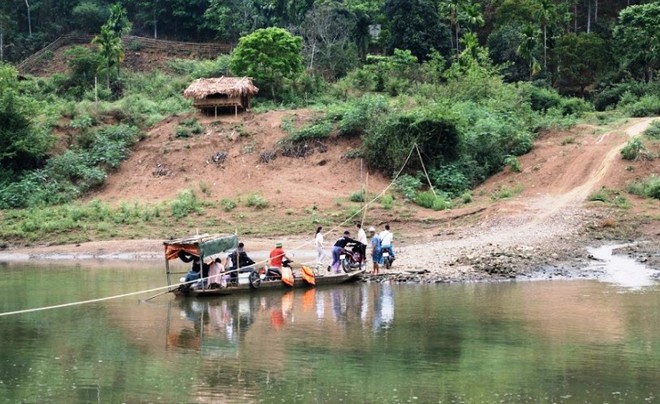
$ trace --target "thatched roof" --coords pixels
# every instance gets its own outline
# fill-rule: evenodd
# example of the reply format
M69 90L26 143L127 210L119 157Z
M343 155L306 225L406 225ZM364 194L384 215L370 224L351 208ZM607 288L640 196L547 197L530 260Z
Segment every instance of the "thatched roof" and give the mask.
M226 94L230 97L246 95L253 95L257 94L259 90L252 82L251 78L247 77L224 77L216 78L196 79L184 92L184 96L188 98L199 99L203 99L212 94Z

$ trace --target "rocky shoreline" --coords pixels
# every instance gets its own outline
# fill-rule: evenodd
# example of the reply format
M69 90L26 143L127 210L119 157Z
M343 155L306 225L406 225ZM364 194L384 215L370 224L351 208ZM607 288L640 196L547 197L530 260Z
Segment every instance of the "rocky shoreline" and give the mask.
M537 247L521 246L510 247L494 244L454 259L448 264L455 269L450 271L422 269L409 270L397 269L396 262L392 271L378 274L365 274L362 279L366 282L385 282L426 284L451 283L491 282L531 280L574 279L599 279L603 272L593 264L600 260L591 255L586 247L573 245L561 250L546 250ZM593 243L593 247L607 245L623 245L612 250L614 255L627 257L656 271L656 279L660 280L660 245L650 240L629 242L617 240L601 241Z

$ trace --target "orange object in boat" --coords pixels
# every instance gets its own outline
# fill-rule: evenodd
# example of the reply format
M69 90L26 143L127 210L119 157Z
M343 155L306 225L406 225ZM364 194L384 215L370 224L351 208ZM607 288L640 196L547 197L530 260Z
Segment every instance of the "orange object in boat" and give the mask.
M290 286L294 286L294 278L293 273L291 268L282 266L281 270L282 276L282 282Z
M309 284L311 285L315 285L315 278L314 271L310 268L306 266L302 266L302 276L305 281Z

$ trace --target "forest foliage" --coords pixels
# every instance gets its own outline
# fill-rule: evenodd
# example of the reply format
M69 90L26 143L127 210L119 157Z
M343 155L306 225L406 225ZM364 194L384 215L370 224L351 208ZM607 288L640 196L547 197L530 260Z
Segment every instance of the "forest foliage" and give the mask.
M129 155L131 146L149 127L171 115L191 113L191 104L181 93L191 79L233 74L251 76L261 89L255 108L321 106L317 120L304 127L286 127L292 133L280 146L289 149L299 142L337 136L360 137L364 146L357 152L371 167L394 176L414 147L420 156L410 160L405 179L421 184L409 198L432 208L446 208L452 200L506 166L521 168L516 157L529 151L539 130L554 126L568 126L592 111L612 110L632 116L660 115L660 37L660 4L653 1L590 0L580 3L554 0L349 0L340 2L300 1L141 0L137 1L77 0L55 3L44 0L11 0L0 3L0 62L0 109L0 208L18 208L65 203L103 184L107 175ZM217 41L234 44L234 52L206 61L171 60L166 70L141 73L121 69L124 52L121 36L127 33L186 41ZM72 30L95 34L94 47L70 48L68 72L42 78L20 76L13 65L53 39ZM425 193L421 180L422 167L428 171L435 192ZM55 127L67 136L54 137Z

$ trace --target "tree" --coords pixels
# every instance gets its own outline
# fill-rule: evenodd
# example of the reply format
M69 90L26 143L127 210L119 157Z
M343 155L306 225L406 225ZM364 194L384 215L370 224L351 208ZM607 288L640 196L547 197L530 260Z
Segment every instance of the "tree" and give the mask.
M613 34L618 50L620 65L634 74L639 75L649 82L653 80L655 71L660 67L660 2L629 6L621 11L618 22L614 30Z
M125 56L121 36L129 32L131 28L131 25L127 18L127 12L118 2L110 7L110 16L106 22L101 28L100 34L95 37L92 42L99 45L99 50L103 60L103 70L105 70L107 87L110 88L110 77L114 70L119 77L119 71L121 62Z
M390 40L388 48L390 53L395 49L407 49L421 61L426 60L432 50L436 50L446 57L450 56L451 46L451 33L449 27L440 21L436 6L431 0L388 0L384 6L384 12L390 23Z
M608 67L610 58L607 43L601 38L594 34L582 33L577 35L573 34L568 34L559 38L555 47L554 52L557 63L557 78L556 85L565 89L579 88L580 94L584 95L585 88L589 85L594 83L599 75Z
M345 75L355 64L357 60L357 49L350 36L355 26L355 21L347 10L328 6L316 6L307 13L299 31L304 40L303 50L309 69L315 69L325 76L331 79Z
M546 73L547 71L547 51L548 47L547 44L548 40L547 35L548 27L555 17L556 13L556 8L552 0L536 0L537 7L538 7L535 13L535 16L541 24L542 29L543 33L543 68Z
M18 94L17 70L0 62L0 173L3 180L19 174L24 170L38 167L43 161L54 140L46 131L34 125L30 117L36 116L36 110L31 100Z
M528 68L530 80L534 76L540 72L540 66L538 60L536 57L536 51L538 47L538 42L539 30L531 24L527 24L522 30L522 39L517 49L517 54L525 60L527 61L529 69Z
M257 85L270 87L272 99L276 99L276 91L283 90L285 81L294 79L303 71L302 54L302 38L291 34L287 30L275 27L259 29L248 35L241 38L237 46L232 53L230 60L230 69L235 74L249 76L255 79Z

